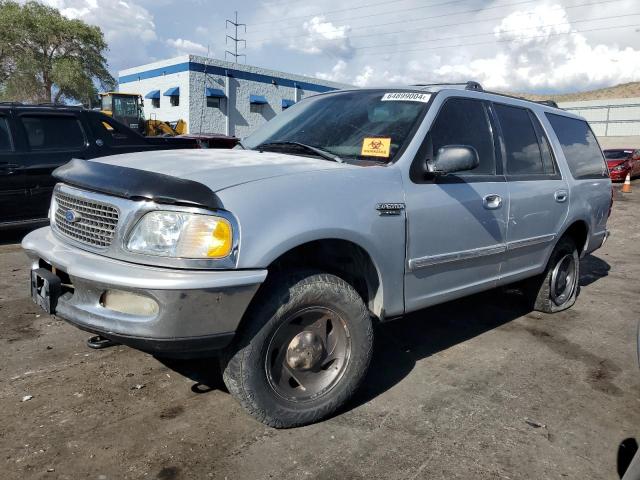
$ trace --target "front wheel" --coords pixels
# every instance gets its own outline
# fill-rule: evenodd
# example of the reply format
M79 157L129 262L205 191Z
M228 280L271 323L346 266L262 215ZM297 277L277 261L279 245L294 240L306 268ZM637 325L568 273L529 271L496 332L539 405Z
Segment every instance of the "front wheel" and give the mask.
M549 313L555 313L570 308L576 301L579 285L579 254L575 242L569 236L564 236L559 240L552 253L545 271L543 274L528 281L528 293L533 301L533 308L538 311Z
M304 425L318 421L332 414L352 396L364 377L370 361L373 344L373 331L369 313L360 296L348 283L333 275L309 272L275 278L265 285L253 304L234 344L222 360L223 378L230 392L250 414L269 426L284 428Z

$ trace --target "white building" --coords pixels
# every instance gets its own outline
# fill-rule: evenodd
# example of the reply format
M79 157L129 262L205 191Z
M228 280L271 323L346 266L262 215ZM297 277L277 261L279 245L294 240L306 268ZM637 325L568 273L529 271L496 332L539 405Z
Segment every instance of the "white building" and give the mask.
M169 121L186 120L189 133L217 133L245 137L258 126L301 99L322 92L348 87L342 84L245 65L232 63L193 55L187 55L119 71L119 91L140 94L145 98L144 108L145 118Z

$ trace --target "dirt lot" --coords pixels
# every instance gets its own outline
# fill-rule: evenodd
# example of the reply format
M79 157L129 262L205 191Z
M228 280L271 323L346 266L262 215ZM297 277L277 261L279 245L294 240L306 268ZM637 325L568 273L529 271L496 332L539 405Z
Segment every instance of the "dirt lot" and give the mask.
M5 237L0 249L0 264L4 273L0 281L0 453L2 478L118 479L133 478L181 479L346 478L386 479L441 478L616 478L617 447L626 437L640 438L640 375L635 356L634 336L640 310L640 182L636 182L634 194L618 197L610 223L613 235L604 248L582 261L581 294L575 307L553 317L524 310L518 295L495 291L419 312L378 329L377 352L366 386L346 411L318 425L278 432L250 419L224 389L213 361L166 363L123 346L95 352L84 346L88 335L39 311L27 297L27 261L15 238Z

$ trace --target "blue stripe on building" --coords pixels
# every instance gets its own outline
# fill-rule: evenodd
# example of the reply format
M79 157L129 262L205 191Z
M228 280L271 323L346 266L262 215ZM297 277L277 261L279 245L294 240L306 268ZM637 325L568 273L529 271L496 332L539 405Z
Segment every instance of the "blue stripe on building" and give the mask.
M310 83L250 72L226 68L194 62L185 62L177 64L144 71L119 77L119 84L158 77L188 71L192 71L222 76L228 76L239 79L263 83L273 84L274 79L277 85L319 92L325 92L335 90L337 88Z

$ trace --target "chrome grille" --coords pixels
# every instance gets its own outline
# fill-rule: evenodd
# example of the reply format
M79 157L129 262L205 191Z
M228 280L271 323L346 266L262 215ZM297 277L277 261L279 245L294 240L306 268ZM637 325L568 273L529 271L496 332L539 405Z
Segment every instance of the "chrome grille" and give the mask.
M114 206L62 192L57 190L54 195L55 201L55 226L60 233L79 242L91 246L105 248L110 246L114 236L118 221L118 211ZM72 220L67 219L68 212L72 212L77 218Z

